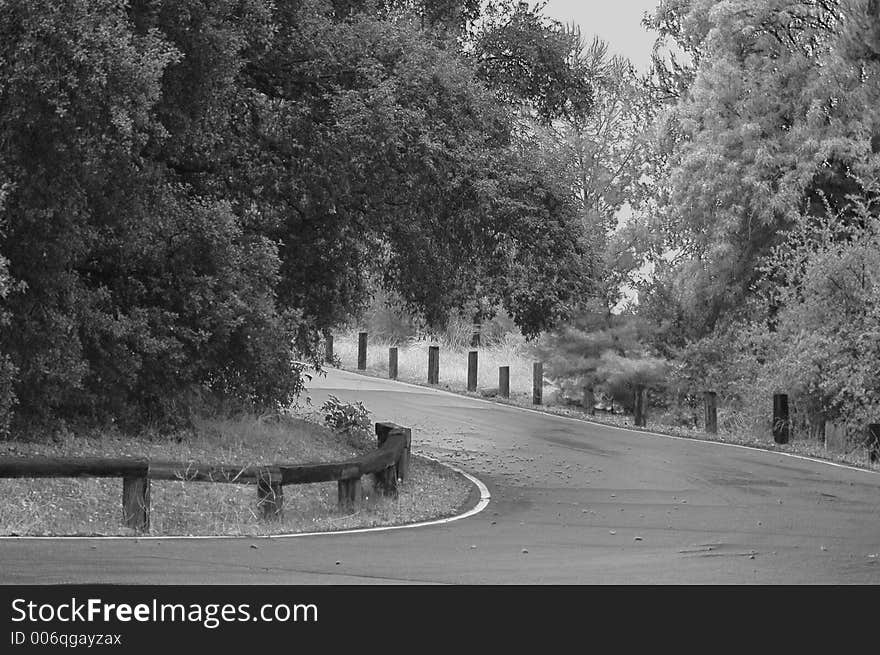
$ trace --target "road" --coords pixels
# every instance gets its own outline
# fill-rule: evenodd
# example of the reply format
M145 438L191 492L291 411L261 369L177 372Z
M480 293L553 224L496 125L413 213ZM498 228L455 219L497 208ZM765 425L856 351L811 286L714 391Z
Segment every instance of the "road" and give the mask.
M0 583L301 584L415 583L742 584L880 584L880 475L762 451L623 430L504 406L479 400L334 370L326 378L315 379L310 394L319 405L329 392L347 400L363 400L375 418L413 427L413 450L442 458L479 477L489 488L493 498L483 513L445 525L372 533L271 539L129 540L0 540Z

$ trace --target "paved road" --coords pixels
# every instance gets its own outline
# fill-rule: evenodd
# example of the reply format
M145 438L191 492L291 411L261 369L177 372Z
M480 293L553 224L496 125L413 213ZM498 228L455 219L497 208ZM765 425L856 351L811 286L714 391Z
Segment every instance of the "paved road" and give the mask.
M362 399L377 419L394 421L414 428L414 449L456 463L487 483L493 502L479 515L446 525L377 533L264 540L227 540L0 541L0 583L56 583L60 582L290 584L381 583L824 583L880 583L880 475L753 450L638 433L511 408L431 390L331 370L326 379L315 380L311 395L317 404L330 392L346 400Z

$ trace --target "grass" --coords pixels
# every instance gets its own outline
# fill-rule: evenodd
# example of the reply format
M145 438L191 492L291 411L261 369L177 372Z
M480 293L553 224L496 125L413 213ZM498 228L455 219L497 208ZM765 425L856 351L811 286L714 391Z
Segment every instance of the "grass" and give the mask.
M388 377L388 351L391 346L398 346L398 379L415 383L427 383L428 346L439 345L439 387L463 392L467 387L468 350L478 350L478 388L498 390L500 366L510 366L510 394L531 394L532 384L532 360L527 357L524 339L510 336L504 340L490 346L475 348L461 348L442 341L436 342L411 340L403 344L396 344L389 341L370 340L367 349L367 373L380 377ZM339 336L334 343L334 352L345 368L354 369L357 363L357 333Z
M513 405L601 424L643 430L634 426L632 415L603 413L589 415L580 406L569 404L554 384L545 379L542 406L532 405L532 359L522 338L509 337L500 343L481 348L464 348L457 344L443 342L410 341L401 344L372 340L368 343L366 374L388 378L388 346L398 345L398 379L427 386L427 349L429 345L440 345L440 366L439 387L463 395L488 399L501 404ZM880 470L880 462L871 462L866 448L858 447L845 452L827 450L824 444L815 440L793 439L787 444L775 444L769 430L760 435L744 427L720 429L718 434L709 434L697 429L674 425L652 417L649 408L646 431L707 441L738 444L779 452L786 452L849 465L870 470ZM357 332L338 336L333 347L344 369L355 370L357 363ZM467 392L467 351L475 349L479 352L477 392ZM498 366L510 366L510 399L498 395Z
M343 514L337 509L336 482L284 486L284 519L277 522L263 522L256 513L256 486L250 485L173 481L151 481L151 535L256 535L332 530L416 522L454 514L465 504L471 491L469 481L435 462L413 457L409 478L401 484L396 500L373 494L370 476L364 478L364 502L355 514ZM288 416L271 418L250 416L223 420L204 420L196 426L195 436L188 438L157 437L147 440L104 433L41 443L8 441L0 442L0 455L105 456L143 456L149 458L244 466L288 462L302 463L348 459L375 448L375 441L365 436L340 435L301 417ZM0 535L131 535L135 532L121 525L121 479L80 478L76 479L0 479Z

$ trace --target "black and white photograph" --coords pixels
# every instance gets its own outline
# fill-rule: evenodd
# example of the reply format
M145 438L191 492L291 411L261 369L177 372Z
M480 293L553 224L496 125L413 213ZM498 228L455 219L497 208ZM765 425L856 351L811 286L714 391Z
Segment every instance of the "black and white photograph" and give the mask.
M414 615L418 603L504 604L531 588L535 601L565 606L625 589L880 587L880 0L0 0L0 568L6 648L128 647L171 624L194 624L189 638L238 629L252 640L327 617L339 630L355 604L381 622L386 602ZM471 600L431 589L436 584L468 589ZM414 584L414 596L384 588Z

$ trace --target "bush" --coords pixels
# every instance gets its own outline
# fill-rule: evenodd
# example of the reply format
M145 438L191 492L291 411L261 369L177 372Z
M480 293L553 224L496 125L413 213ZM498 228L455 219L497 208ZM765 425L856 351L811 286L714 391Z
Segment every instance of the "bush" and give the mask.
M324 414L324 421L327 426L338 433L365 437L370 434L372 425L370 418L370 413L361 402L351 403L344 402L331 394L328 400L322 405L321 410Z

